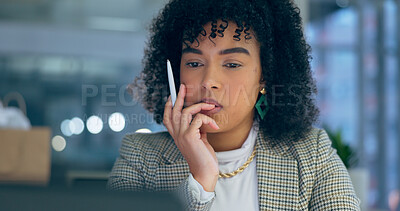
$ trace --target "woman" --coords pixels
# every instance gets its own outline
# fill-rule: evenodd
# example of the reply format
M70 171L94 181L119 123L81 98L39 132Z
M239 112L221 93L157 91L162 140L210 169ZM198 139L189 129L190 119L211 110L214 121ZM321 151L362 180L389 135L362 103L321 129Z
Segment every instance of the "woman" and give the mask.
M316 91L309 64L309 48L304 39L298 10L290 0L227 0L205 1L171 0L154 21L151 30L151 37L144 60L144 71L131 86L133 93L153 115L158 124L163 122L168 131L154 134L132 134L125 137L117 160L110 177L108 187L113 190L154 191L178 190L190 210L305 210L340 209L359 210L359 203L346 170L336 153L325 131L312 126L319 116L313 98ZM174 107L169 96L166 69L166 59L171 61L176 82L180 87Z

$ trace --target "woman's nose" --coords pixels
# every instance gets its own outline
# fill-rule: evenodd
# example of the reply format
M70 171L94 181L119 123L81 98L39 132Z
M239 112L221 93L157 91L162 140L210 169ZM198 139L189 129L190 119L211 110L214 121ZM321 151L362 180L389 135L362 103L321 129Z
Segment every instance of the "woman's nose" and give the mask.
M205 69L202 84L202 88L209 89L209 90L220 89L222 85L222 83L221 83L223 79L222 77L223 77L221 73L219 68L215 65L210 65Z

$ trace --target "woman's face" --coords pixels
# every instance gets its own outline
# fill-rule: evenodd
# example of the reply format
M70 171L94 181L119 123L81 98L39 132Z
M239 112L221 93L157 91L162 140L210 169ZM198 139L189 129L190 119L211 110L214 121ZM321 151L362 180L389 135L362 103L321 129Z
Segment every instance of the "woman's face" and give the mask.
M223 132L238 128L242 125L247 125L253 121L254 113L254 108L257 98L259 92L263 86L260 82L261 75L260 52L260 47L253 33L251 39L245 40L243 31L240 35L241 40L237 41L233 39L237 25L233 22L229 22L228 28L225 31L223 37L218 36L210 40L208 37L211 31L211 23L206 24L203 28L207 31L207 36L198 35L199 45L195 41L189 48L184 45L183 46L180 68L180 75L181 83L186 84L187 92L185 99L185 106L189 106L197 103L204 102L211 103L214 99L219 105L210 112L200 112L214 119L221 128L217 131L207 125L203 125L201 130L205 132ZM217 27L223 22L218 21Z

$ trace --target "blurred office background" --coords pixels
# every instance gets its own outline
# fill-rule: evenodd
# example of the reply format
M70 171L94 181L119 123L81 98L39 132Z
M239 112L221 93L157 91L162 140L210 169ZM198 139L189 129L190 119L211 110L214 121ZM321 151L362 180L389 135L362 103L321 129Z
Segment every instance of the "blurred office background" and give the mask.
M27 115L33 126L49 126L52 134L52 159L51 185L65 185L74 178L105 178L113 165L123 136L138 130L157 132L165 129L153 121L152 116L143 109L140 104L132 100L125 90L126 86L141 71L144 46L148 36L147 26L167 0L0 0L0 100L9 92L19 92L24 96L27 106ZM318 104L321 110L320 127L326 126L335 131L341 131L344 141L356 151L359 161L356 167L367 169L369 174L367 201L367 206L372 209L389 209L389 200L400 188L400 104L399 43L400 21L399 0L297 0L305 23L304 29L307 39L312 48L312 68L318 84Z

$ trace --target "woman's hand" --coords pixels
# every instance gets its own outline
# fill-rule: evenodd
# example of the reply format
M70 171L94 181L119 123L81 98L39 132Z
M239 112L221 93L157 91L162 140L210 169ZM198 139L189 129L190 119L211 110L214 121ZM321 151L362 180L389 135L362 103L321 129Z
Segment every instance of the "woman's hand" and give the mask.
M215 105L203 103L194 104L182 110L186 93L186 87L182 83L174 106L173 108L171 98L170 96L165 106L163 122L166 127L173 138L175 143L189 165L190 171L195 179L201 184L206 191L213 192L219 175L218 161L214 150L207 140L207 133L200 132L200 128L203 124L207 124L212 128L218 130L219 128L215 121L209 116L199 113L202 110L209 110L214 109Z

